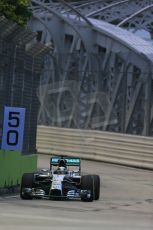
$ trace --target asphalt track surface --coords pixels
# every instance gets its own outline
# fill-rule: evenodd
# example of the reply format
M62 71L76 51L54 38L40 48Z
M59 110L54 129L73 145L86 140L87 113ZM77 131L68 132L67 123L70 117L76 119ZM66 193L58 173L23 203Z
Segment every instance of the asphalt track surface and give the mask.
M77 229L86 230L153 230L153 171L150 171L125 167L88 161L82 161L82 171L85 173L99 174L101 178L101 193L100 200L88 203L79 201L61 201L39 200L35 200L29 201L21 200L18 194L10 196L0 196L0 230L53 230L79 230ZM39 156L38 163L38 168L49 168L49 156Z

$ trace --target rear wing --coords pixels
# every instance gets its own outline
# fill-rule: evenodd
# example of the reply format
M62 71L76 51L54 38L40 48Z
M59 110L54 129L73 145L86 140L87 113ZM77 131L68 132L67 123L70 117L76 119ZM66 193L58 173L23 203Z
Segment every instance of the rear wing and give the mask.
M59 157L61 156L57 157L59 156L50 158L50 169L52 169L52 166L58 166L59 160L63 159L64 160L66 161L66 165L69 166L78 166L80 171L81 167L81 159L77 157L71 157L65 156L67 157L63 156Z

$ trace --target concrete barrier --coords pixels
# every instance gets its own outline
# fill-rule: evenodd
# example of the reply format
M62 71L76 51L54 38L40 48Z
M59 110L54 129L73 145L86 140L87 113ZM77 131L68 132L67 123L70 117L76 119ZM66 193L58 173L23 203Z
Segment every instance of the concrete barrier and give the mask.
M78 156L83 159L87 159L123 165L134 167L149 169L153 170L153 138L151 137L140 136L134 135L130 135L118 133L107 132L92 130L85 130L62 128L53 127L45 126L37 126L37 147L38 153L56 155L60 155L64 154L72 156Z

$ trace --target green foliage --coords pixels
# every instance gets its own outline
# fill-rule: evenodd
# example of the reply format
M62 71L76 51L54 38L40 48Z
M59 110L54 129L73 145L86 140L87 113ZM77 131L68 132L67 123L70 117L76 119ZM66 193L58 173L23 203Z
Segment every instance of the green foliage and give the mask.
M20 25L22 25L22 26L26 24L31 15L32 14L28 8L29 2L29 0L0 0L0 16L4 16L8 19L14 21Z

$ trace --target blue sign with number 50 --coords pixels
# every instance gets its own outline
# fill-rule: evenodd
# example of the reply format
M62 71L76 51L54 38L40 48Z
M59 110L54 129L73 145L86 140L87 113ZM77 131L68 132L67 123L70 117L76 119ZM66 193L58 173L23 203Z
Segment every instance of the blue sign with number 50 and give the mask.
M25 108L11 107L5 107L4 112L3 132L2 137L2 144L1 148L4 149L9 150L13 150L22 151L23 140L24 130L25 112Z

